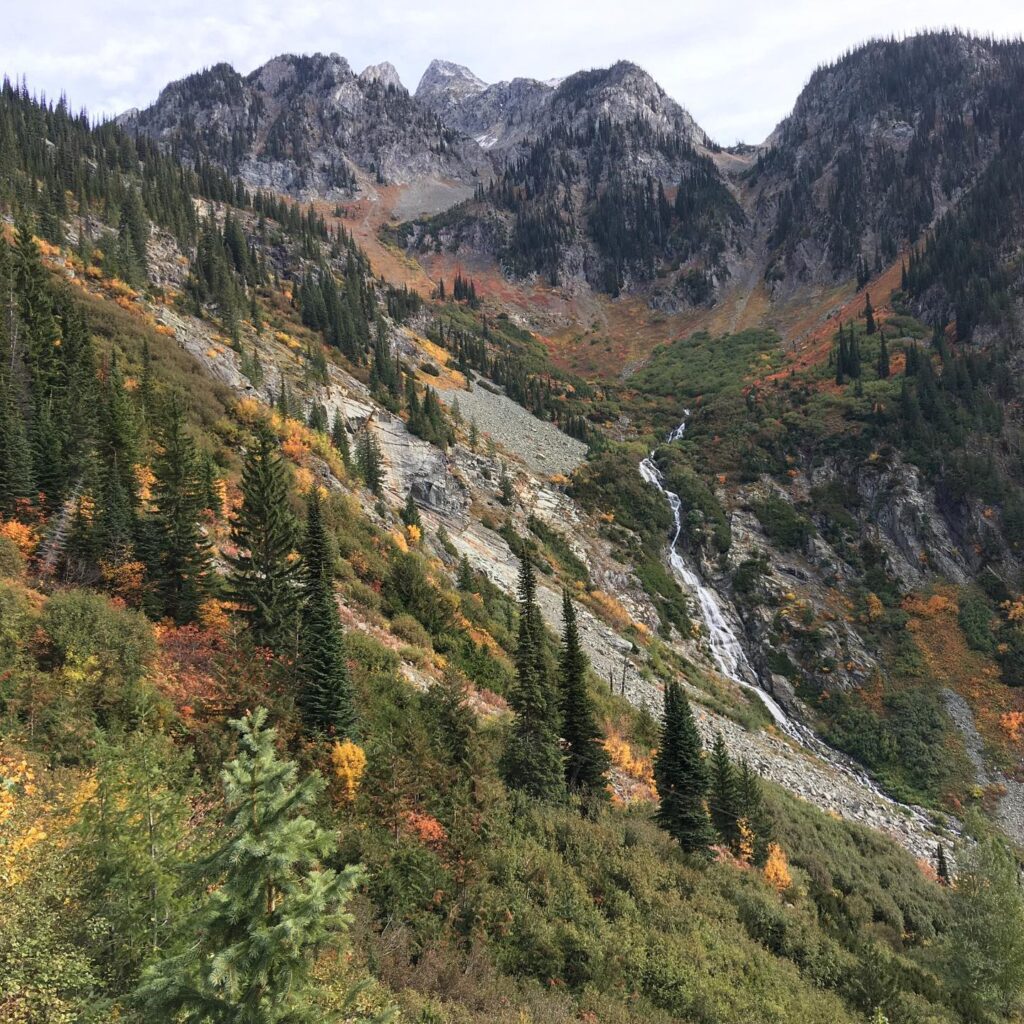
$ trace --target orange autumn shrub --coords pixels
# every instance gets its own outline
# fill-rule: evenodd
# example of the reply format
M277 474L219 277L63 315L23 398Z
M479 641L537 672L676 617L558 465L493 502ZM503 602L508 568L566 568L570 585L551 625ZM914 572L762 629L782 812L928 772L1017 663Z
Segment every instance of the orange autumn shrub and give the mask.
M443 845L448 840L448 835L443 825L431 815L414 811L407 811L404 816L404 823L411 834L423 844L435 848Z
M1011 741L1015 743L1020 742L1024 728L1024 712L1020 711L1010 711L1000 715L999 723L1001 727Z
M8 520L0 524L0 535L12 541L24 557L33 554L38 546L40 538L35 529L17 520Z

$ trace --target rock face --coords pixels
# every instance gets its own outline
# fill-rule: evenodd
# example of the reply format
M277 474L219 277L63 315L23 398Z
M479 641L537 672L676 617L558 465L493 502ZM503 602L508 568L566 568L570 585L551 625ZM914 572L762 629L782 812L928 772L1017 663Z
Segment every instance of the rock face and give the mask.
M962 195L1005 142L1006 128L1014 118L1013 92L1019 96L1021 45L973 38L954 33L931 33L902 40L874 41L815 71L792 110L765 142L750 193L758 233L769 249L768 280L777 294L787 294L803 282L829 282L850 274L861 255L871 263L876 252L886 262Z
M150 108L122 115L121 124L175 148L188 160L209 159L240 175L248 184L304 195L340 195L354 187L357 171L375 175L382 182L403 182L422 177L447 177L468 181L489 170L489 162L476 143L442 124L437 117L410 97L390 63L371 66L357 76L341 56L319 54L312 56L281 55L244 77L225 63L168 85Z

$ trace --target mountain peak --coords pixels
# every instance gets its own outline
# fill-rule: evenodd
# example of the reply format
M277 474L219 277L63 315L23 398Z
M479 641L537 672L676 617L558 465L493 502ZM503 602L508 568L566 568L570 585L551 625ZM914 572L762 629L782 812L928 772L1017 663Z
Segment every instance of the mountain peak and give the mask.
M392 86L399 88L405 88L395 66L389 62L385 62L367 66L359 75L360 81L367 83L378 82L385 87Z
M433 59L420 79L415 95L419 98L442 91L458 93L463 96L483 91L488 85L466 67L443 59Z

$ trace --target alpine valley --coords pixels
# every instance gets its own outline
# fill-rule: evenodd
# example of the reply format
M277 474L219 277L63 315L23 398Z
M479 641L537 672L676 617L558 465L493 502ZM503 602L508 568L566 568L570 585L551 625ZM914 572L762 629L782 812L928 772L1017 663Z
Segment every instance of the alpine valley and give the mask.
M1024 44L947 31L869 42L814 72L788 115L762 144L722 147L639 66L625 61L553 81L484 82L466 67L435 59L411 93L387 62L356 73L340 55L280 56L244 76L223 63L167 85L151 106L100 122L4 80L0 104L0 1023L405 1021L426 1024L739 1024L984 1024L1024 1020L1024 160Z

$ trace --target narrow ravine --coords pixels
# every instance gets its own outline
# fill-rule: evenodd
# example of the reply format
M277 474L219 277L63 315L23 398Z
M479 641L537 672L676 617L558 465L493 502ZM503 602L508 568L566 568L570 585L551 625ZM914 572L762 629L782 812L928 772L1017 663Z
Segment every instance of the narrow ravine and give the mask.
M712 659L719 672L745 689L755 693L767 710L779 730L837 771L853 779L881 800L901 809L924 827L932 827L933 819L925 808L901 803L886 794L860 765L844 754L830 747L807 726L793 719L758 682L758 676L747 656L719 596L687 561L679 549L682 526L682 501L677 494L667 489L663 476L654 459L656 448L639 465L640 476L663 494L673 513L674 531L669 547L669 565L687 593L693 595L699 607ZM684 410L683 420L667 437L666 444L680 439L685 431L690 410Z

